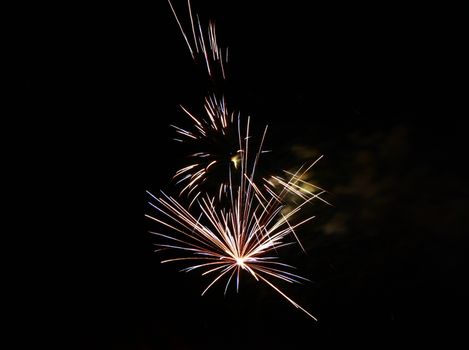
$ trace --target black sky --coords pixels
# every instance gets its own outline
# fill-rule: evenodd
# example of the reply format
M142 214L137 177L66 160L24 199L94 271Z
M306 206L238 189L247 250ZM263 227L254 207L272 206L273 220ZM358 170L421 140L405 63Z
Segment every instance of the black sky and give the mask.
M468 189L466 163L466 108L462 108L460 23L457 9L402 4L376 5L302 2L220 1L192 1L202 20L216 19L220 43L230 46L229 82L221 86L232 108L252 117L255 128L269 124L268 146L276 149L275 162L287 166L304 161L304 153L325 154L314 173L321 185L329 190L334 207L314 207L319 219L304 233L308 255L292 253L290 262L314 283L288 288L295 300L320 318L316 324L267 288L246 280L238 295L233 292L224 298L220 289L199 297L206 281L197 274L179 274L177 266L159 264L160 257L152 252L154 240L146 231L154 226L146 221L142 231L141 191L167 189L184 153L171 139L174 134L169 125L185 120L177 105L198 106L212 86L190 56L168 5L161 0L154 4L122 4L103 8L63 9L59 20L38 25L46 30L29 33L31 62L24 84L32 96L31 102L60 117L33 123L57 127L56 142L46 148L55 152L60 145L73 145L74 164L64 163L64 172L74 175L72 189L82 201L69 212L88 219L62 225L70 239L56 240L54 250L71 262L58 277L66 296L56 290L47 297L61 306L61 315L74 321L63 324L69 344L88 349L182 349L287 346L291 349L339 342L384 344L452 339L462 335L465 298ZM173 1L187 25L185 1Z

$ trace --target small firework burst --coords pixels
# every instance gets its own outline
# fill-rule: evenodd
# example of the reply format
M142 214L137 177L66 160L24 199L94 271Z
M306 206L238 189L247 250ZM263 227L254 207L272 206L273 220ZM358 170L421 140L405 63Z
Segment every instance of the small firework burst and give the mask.
M239 161L235 121L240 119L239 112L236 117L234 112L229 112L224 97L219 99L214 95L205 98L204 113L203 117L198 117L193 113L189 112L186 108L181 106L182 109L192 122L192 127L186 129L173 125L179 136L176 140L184 143L191 147L194 152L188 158L192 161L177 171L174 177L178 183L184 184L180 195L186 194L190 197L197 193L201 185L207 182L208 176L220 179L226 178L228 169L231 168L237 169ZM227 181L221 180L219 188L219 194L226 193ZM204 191L211 190L210 183L204 187Z

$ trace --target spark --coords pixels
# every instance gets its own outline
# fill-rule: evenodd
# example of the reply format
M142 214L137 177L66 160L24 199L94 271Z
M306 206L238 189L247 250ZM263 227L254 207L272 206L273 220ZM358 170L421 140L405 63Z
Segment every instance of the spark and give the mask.
M196 63L199 58L203 59L209 76L215 79L216 69L221 73L223 79L226 79L226 73L224 63L228 63L228 47L224 48L219 45L217 40L216 27L215 22L209 22L206 31L197 13L196 15L197 23L195 23L190 0L187 1L192 37L188 36L170 0L168 1L172 12L191 55L191 56Z

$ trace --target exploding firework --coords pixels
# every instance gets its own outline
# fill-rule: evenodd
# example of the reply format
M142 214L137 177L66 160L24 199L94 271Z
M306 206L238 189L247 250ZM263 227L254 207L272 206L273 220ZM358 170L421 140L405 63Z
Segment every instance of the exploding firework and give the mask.
M162 262L184 261L192 263L182 271L203 270L202 275L216 275L201 295L219 280L226 276L225 293L236 275L236 290L238 290L241 271L245 271L255 279L267 284L292 304L314 319L315 317L289 297L275 284L275 280L281 280L292 283L298 283L307 279L290 272L293 267L280 261L277 254L280 248L297 243L303 248L294 230L312 220L314 216L301 220L297 220L303 207L316 198L323 200L320 196L323 192L301 191L297 189L299 174L292 174L283 186L284 191L279 194L262 191L254 182L255 175L266 133L262 137L261 145L252 162L249 162L249 118L246 137L242 137L239 129L240 176L236 179L229 172L229 195L228 206L223 205L215 198L205 193L195 200L200 214L196 215L177 200L163 193L159 198L148 192L151 197L149 204L157 211L158 216L146 215L150 219L170 229L170 233L151 232L160 237L166 239L169 243L159 244L158 251L167 249L181 252L183 256L169 259ZM284 205L282 197L289 187L301 199L301 203L287 213L283 213Z
M192 113L185 108L181 106L186 115L189 116L193 124L191 129L186 129L173 125L179 136L176 140L182 142L191 147L192 151L197 150L190 155L191 162L187 165L177 171L174 177L178 184L182 182L183 186L180 195L187 194L188 198L196 193L200 186L206 183L209 175L213 178L224 179L227 177L227 169L232 167L235 171L238 167L239 159L237 143L236 130L234 120L240 118L239 112L236 118L234 112L229 112L224 98L218 99L215 95L205 98L204 110L205 110L204 118L198 118ZM226 192L228 185L227 180L219 180L219 196ZM206 185L204 189L206 191L211 187Z

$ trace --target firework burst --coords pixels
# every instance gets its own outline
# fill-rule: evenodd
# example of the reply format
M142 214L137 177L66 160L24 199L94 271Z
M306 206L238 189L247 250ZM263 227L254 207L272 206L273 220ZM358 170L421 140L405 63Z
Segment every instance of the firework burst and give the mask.
M178 184L183 184L180 195L187 194L188 198L194 195L202 184L206 183L210 173L212 177L222 178L226 178L227 173L226 169L231 168L237 169L239 161L235 123L233 122L240 118L239 112L236 117L234 112L229 112L224 97L218 98L213 94L205 99L204 110L204 114L202 118L198 117L193 113L189 112L185 107L181 106L182 109L192 122L192 127L186 129L173 125L179 136L175 140L182 142L190 146L192 150L198 150L190 155L191 162L177 171L174 177ZM226 192L228 185L227 180L221 180L219 187L219 196ZM221 173L219 177L214 174Z
M163 262L185 261L191 265L181 271L203 270L202 275L211 275L215 276L202 294L203 295L217 282L225 278L225 294L232 281L236 280L236 290L239 288L240 272L245 271L256 280L267 284L292 304L314 319L313 315L290 298L275 284L275 280L281 280L291 283L298 283L308 280L290 271L293 267L280 261L277 254L280 248L293 244L298 244L303 248L294 230L315 218L314 215L298 221L299 214L303 207L314 199L319 198L322 192L301 191L297 189L299 174L292 174L286 183L282 185L284 190L278 194L261 190L255 183L254 179L266 133L264 132L259 150L249 162L249 118L245 137L241 137L241 129L238 130L240 145L238 152L240 156L239 172L240 176L236 178L229 171L229 197L227 206L208 194L199 192L196 202L199 212L197 216L177 200L163 193L159 198L148 192L151 198L149 203L159 215L146 215L146 217L168 228L171 233L151 232L169 242L158 245L159 250L170 250L179 251L182 256L165 260ZM302 202L287 213L283 213L284 203L282 198L289 188L289 193L295 193Z

